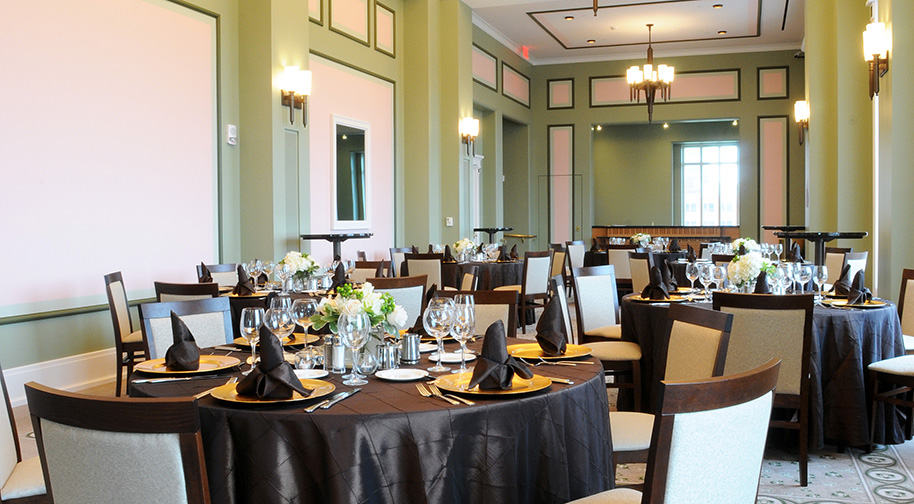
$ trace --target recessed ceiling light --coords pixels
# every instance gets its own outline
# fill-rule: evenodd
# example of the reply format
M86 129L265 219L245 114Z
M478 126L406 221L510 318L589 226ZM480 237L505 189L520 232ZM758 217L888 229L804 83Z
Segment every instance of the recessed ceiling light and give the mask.
M719 9L723 7L723 5L721 4L714 4L712 7L715 9Z
M665 129L669 129L669 123L663 123L663 128Z
M596 128L597 131L602 131L602 125L597 125Z
M595 39L590 39L586 42L589 44L593 44L595 43Z
M725 30L719 30L718 33L718 35L723 35L727 34L727 31Z
M738 120L733 120L732 123L733 126L738 126Z
M569 15L564 17L565 20L568 21L574 20L574 16Z

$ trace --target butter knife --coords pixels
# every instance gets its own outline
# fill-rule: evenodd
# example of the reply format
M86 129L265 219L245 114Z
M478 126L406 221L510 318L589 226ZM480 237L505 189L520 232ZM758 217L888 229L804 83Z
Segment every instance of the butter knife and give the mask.
M554 383L560 383L569 385L573 385L574 381L568 379L553 377L549 377L543 376L548 379Z
M359 387L350 391L338 394L331 400L328 403L321 406L320 405L321 409L327 409L339 402L353 395L361 390Z
M226 375L198 375L200 376L176 377L159 378L145 379L140 379L132 381L135 384L141 384L150 383L150 384L192 380L207 379L221 379L226 377Z
M329 403L331 399L324 399L324 400L314 404L303 410L308 413L313 413L317 409Z

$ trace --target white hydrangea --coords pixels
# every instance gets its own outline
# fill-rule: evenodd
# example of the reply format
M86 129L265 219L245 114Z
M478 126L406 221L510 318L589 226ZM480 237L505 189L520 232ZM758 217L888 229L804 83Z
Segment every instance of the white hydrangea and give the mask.
M750 238L739 238L734 240L731 245L733 254L738 254L741 245L747 252L758 251L759 247L756 241Z
M307 273L309 274L316 270L318 266L316 262L307 254L303 254L297 251L289 251L280 263L291 265L293 267L295 273Z
M381 313L382 301L380 293L370 293L370 294L363 296L362 304L363 304L366 310L372 313L377 314Z
M454 244L454 249L457 254L461 254L467 251L475 249L477 245L473 241L468 238L464 237Z
M728 264L727 268L729 281L734 284L740 286L753 282L757 278L761 271L764 264L764 260L758 251L752 251L735 259Z
M631 237L631 242L642 247L646 247L650 244L651 240L651 236L646 233L637 233Z

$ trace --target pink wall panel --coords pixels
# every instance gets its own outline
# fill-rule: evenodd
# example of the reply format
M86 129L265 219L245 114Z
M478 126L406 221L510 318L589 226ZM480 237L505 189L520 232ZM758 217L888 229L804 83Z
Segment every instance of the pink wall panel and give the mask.
M472 54L472 68L474 78L485 82L495 89L497 81L497 61L478 48L474 47Z
M773 72L766 72L761 74L762 80L761 82L763 95L786 95L784 74Z
M761 210L761 225L777 225L788 224L787 220L785 195L786 191L787 161L787 118L763 118L759 120L761 185L760 190ZM764 231L762 236L764 241L773 243L777 240L772 231Z
M550 83L549 94L550 92L550 105L553 106L571 105L571 99L572 89L570 81L564 81L562 82L556 82Z
M738 73L734 71L732 72L688 74L676 75L672 87L672 96L671 101L702 100L711 99L734 99L739 96Z
M620 104L629 103L630 99L630 89L629 85L624 78L606 78L592 81L592 99L594 105L607 104Z
M504 93L520 101L525 104L529 104L529 81L510 67L503 65L503 85Z
M551 185L550 198L551 230L550 243L557 243L572 239L572 188L573 156L572 150L573 140L573 128L569 126L558 126L549 128L550 144L550 181Z
M384 8L376 7L376 35L377 47L389 53L394 53L394 14Z
M332 28L337 29L367 43L368 39L368 8L367 0L329 0L331 7L330 19Z
M389 249L394 243L394 210L393 87L390 83L312 55L309 68L313 73L313 88L310 100L310 204L310 232L315 234L333 232L332 196L333 192L332 161L333 129L332 116L336 115L369 123L371 140L368 173L368 189L371 193L368 217L370 224L368 228L359 230L347 229L338 232L371 232L375 235L369 239L350 240L342 243L342 254L344 259L355 259L357 250L365 250L369 260L389 259ZM311 241L311 254L323 264L332 260L332 244L322 241Z

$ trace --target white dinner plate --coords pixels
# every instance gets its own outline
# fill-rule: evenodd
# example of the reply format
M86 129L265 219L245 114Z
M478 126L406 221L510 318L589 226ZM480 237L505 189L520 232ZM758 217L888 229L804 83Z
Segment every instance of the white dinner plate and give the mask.
M461 363L461 352L445 352L441 358L441 362L446 363ZM467 363L476 359L476 354L465 353ZM434 361L439 361L438 355L440 355L436 352L429 355L429 360Z
M419 345L419 349L420 353L422 353L433 352L437 350L437 344L431 343L420 343Z
M296 376L300 379L313 379L325 377L329 375L329 371L322 369L295 369L294 372Z
M400 368L402 369L392 369L380 370L375 373L375 376L383 380L396 381L409 381L421 379L428 377L429 374L426 370L418 369Z

